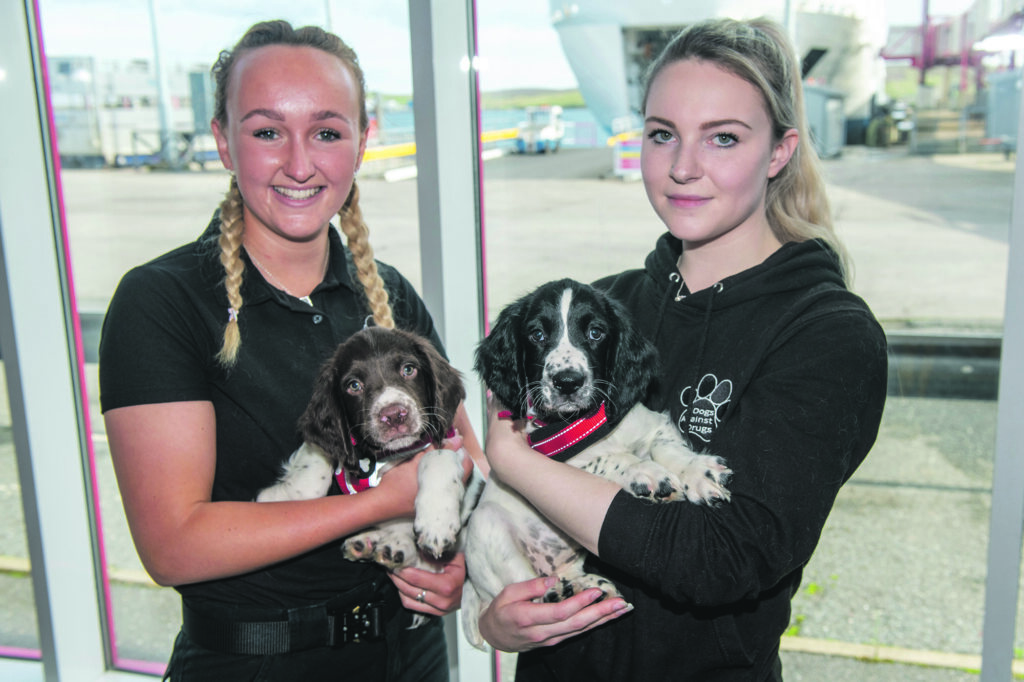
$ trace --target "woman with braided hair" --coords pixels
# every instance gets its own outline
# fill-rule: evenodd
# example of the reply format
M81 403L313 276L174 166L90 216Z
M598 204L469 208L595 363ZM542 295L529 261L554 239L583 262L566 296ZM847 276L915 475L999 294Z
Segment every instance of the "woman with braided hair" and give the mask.
M374 261L354 179L366 146L365 84L355 53L337 37L315 27L297 28L279 20L254 25L231 51L223 51L213 68L216 85L213 131L223 164L232 174L229 191L201 237L128 272L116 290L105 319L100 350L101 401L112 457L132 535L143 564L157 583L174 586L182 596L183 622L167 671L171 680L316 680L342 676L363 680L448 680L446 646L439 618L411 630L409 610L437 616L458 608L465 574L464 558L458 556L436 573L407 568L391 576L374 564L345 561L339 540L369 525L413 514L418 459L390 470L378 486L355 495L330 494L321 499L260 504L253 501L258 491L275 481L282 464L301 442L296 423L309 400L319 368L341 342L367 324L408 329L441 344L428 311L410 284L394 268ZM454 420L471 454L483 457L462 406ZM347 245L330 223L336 216Z

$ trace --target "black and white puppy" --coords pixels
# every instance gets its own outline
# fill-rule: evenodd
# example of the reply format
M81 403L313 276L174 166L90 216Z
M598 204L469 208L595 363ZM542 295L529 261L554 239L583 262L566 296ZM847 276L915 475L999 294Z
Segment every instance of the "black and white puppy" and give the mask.
M419 490L415 502L415 521L391 520L348 537L342 545L346 559L376 562L392 570L412 566L431 569L426 557L440 560L460 548L460 533L478 496L483 480L475 470L469 486L463 484L466 450L443 450L442 443L450 431L456 411L465 394L461 376L426 339L401 330L372 327L362 330L340 345L320 373L311 400L298 423L305 443L290 456L277 483L259 492L257 502L310 499L325 496L335 476L344 492L352 493L376 483L387 469L410 458L432 444L437 448L425 454L418 467Z
M512 418L528 420L527 430L533 447L577 467L616 482L633 495L660 502L680 500L710 504L731 499L725 485L731 473L721 458L693 453L668 415L655 413L641 404L656 378L656 349L638 333L623 307L595 288L568 279L546 284L502 310L489 336L477 348L475 369ZM492 472L468 527L465 546L468 577L463 592L462 610L465 633L470 643L482 649L486 647L478 629L478 618L504 586L543 575L561 579L543 600L556 602L595 586L611 597L619 594L609 579L584 571L585 550L549 522Z

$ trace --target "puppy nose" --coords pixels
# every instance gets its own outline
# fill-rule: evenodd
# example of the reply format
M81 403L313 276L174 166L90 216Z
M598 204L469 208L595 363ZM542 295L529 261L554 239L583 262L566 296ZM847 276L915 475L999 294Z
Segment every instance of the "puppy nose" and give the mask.
M562 395L570 395L578 391L583 384L584 378L581 372L574 370L564 370L555 374L552 378L555 389Z
M390 405L381 410L380 415L380 421L393 427L398 426L404 423L408 416L408 410L400 405Z

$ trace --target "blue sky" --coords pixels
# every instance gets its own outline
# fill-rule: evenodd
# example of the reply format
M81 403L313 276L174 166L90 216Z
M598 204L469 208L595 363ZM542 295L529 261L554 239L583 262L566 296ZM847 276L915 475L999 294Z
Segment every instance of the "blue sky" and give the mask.
M165 61L208 67L219 50L229 46L253 22L272 17L285 18L297 24L326 24L329 6L333 30L351 44L360 56L370 90L392 93L408 92L411 75L408 61L407 0L251 0L241 4L232 0L39 0L46 51L57 56L90 55L103 59L150 58L153 52L149 16L150 1L156 8L160 29L159 38ZM549 0L481 0L477 1L479 50L485 64L480 86L485 90L538 86L570 89L577 84L562 52L557 34L549 22ZM889 24L912 24L920 20L921 1L886 0ZM930 0L932 14L957 14L970 4L970 0Z

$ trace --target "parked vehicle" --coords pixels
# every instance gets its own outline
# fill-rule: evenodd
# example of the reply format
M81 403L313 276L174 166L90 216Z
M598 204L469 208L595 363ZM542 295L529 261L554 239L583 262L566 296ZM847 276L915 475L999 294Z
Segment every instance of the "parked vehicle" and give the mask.
M565 128L562 119L563 110L561 106L532 106L525 109L526 120L522 121L518 124L518 133L515 141L516 151L520 153L536 153L557 152L565 133Z

